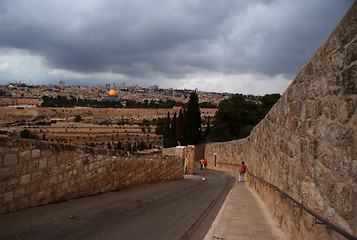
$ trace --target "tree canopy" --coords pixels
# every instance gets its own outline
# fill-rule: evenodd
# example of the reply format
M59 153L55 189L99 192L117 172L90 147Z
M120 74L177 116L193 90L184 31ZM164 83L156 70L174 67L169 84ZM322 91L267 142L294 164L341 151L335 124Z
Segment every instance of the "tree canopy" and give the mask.
M210 133L207 138L208 141L225 141L235 139L239 139L247 137L250 133L254 126L258 124L265 116L269 111L273 105L277 102L280 97L280 94L268 94L260 99L261 103L257 103L253 101L247 100L246 97L241 94L235 94L228 99L221 101L219 105L219 108L215 115L215 121L212 128Z
M202 133L201 128L202 121L201 120L201 115L198 103L198 96L196 91L194 91L190 94L190 98L187 106L187 110L184 116L184 119L181 131L181 138L180 138L182 145L192 145L196 144L200 142Z
M201 122L202 124L200 111L198 103L198 96L195 90L194 92L191 93L189 103L188 101L187 107L180 110L178 117L176 111L171 121L169 112L165 120L161 119L157 122L156 134L163 134L163 143L164 147L172 147L176 146L180 143L182 145L193 145L199 143L202 139Z
M208 118L206 130L202 132L202 124L201 115L198 102L198 96L195 90L190 95L190 100L180 111L177 118L176 112L171 120L169 112L165 119L158 119L155 133L163 135L163 140L164 147L173 147L178 145L178 141L182 145L193 145L204 141L209 142L226 141L244 138L248 136L253 128L262 120L272 107L280 98L280 94L268 94L262 97L245 96L241 94L236 94L227 99L220 102L218 110L215 115L215 120L211 126L210 118Z

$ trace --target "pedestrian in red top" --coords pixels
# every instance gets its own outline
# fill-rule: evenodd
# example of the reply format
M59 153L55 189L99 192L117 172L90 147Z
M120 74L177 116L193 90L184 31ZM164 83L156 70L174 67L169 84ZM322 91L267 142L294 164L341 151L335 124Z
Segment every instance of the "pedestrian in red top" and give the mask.
M207 167L207 161L208 160L204 159L204 164L205 170Z
M246 171L246 167L244 163L243 161L240 167L239 180L239 182L244 182L244 175Z

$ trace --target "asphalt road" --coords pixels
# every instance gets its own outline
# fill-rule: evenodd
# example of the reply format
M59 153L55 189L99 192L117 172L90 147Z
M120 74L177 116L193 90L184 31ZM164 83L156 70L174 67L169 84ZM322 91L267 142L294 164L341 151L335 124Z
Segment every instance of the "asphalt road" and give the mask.
M203 170L195 169L195 175L187 177L181 180L139 185L112 192L24 210L6 215L0 215L0 239L105 239L148 240L203 239L208 231L224 200L234 183L235 179L229 175L212 170Z

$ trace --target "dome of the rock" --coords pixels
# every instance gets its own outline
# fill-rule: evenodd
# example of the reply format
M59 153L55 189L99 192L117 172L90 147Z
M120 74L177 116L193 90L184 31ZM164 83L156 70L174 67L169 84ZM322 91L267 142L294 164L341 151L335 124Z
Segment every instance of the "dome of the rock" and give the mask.
M108 96L118 96L117 92L116 91L112 89L113 90L109 90L108 92Z

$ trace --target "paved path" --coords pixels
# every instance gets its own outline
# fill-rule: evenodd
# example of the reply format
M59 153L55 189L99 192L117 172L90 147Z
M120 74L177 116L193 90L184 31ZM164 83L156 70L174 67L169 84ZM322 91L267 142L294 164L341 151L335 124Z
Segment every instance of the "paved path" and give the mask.
M221 208L229 192L234 184L235 178L228 174L216 171L195 169L197 175L187 176L181 180L138 185L111 192L72 200L24 210L0 216L0 240L18 239L35 240L41 239L62 240L103 240L177 240L202 240L205 236Z
M261 199L260 196L248 187L246 182L240 182L236 181L231 191L228 195L220 211L212 225L204 240L214 240L218 239L231 240L254 240L258 239L265 240L286 240L288 239L273 219L265 204Z

